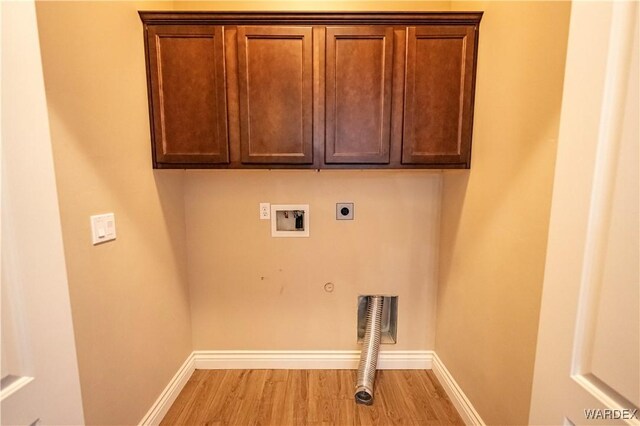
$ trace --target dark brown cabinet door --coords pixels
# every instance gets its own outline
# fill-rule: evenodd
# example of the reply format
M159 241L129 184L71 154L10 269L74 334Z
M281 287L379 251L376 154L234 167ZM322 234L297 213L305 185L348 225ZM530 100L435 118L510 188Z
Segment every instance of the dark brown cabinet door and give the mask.
M238 28L238 70L240 117L240 139L241 161L245 164L312 164L313 160L312 116L313 112L312 49L312 27L242 26Z
M470 157L473 107L473 86L475 67L475 28L471 26L435 26L409 27L407 31L406 73L402 160L402 164L463 164L468 168Z
M326 32L326 83L325 162L336 164L362 163L377 164L387 164L390 160L390 137L393 55L393 27L384 27L364 26L360 27L327 27Z
M154 167L164 164L223 164L229 162L226 97L225 89L223 28L219 26L201 25L160 25L148 27L148 63L151 104Z

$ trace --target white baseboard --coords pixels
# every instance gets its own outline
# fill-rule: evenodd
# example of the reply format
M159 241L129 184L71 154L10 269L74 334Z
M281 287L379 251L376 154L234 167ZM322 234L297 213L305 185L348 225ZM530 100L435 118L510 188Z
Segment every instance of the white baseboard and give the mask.
M193 355L196 369L357 369L361 351L221 351L194 351ZM379 355L378 364L378 369L431 369L433 351L381 351Z
M360 355L360 351L243 351L220 350L216 351L193 351L138 425L158 425L180 393L195 369L357 369ZM485 425L481 418L442 362L433 351L383 351L379 353L378 369L432 369L466 425Z
M437 355L438 354L433 353L433 364L432 369L435 375L442 386L466 425L486 426L484 422L455 380L448 370Z
M182 365L147 413L140 422L139 425L158 425L164 417L180 393L195 370L194 355L192 352Z

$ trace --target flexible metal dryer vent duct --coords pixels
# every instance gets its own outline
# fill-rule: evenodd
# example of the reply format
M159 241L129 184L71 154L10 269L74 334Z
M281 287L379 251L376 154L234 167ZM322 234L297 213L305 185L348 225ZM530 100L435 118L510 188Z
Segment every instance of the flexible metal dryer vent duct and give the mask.
M368 296L367 319L364 340L359 364L355 394L355 399L356 403L373 405L374 385L379 349L381 339L383 296Z

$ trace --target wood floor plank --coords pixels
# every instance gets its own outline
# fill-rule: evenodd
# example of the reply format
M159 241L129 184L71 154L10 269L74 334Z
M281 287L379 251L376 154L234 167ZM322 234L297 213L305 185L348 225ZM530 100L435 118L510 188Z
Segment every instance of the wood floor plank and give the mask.
M337 402L336 425L347 426L351 426L356 425L355 411L353 409L353 405L354 403L352 399L341 398Z
M171 408L167 413L161 423L161 425L169 425L180 424L181 420L181 415L188 412L191 408L196 397L196 389L202 377L206 375L206 370L195 370L176 399Z
M353 395L356 379L356 370L196 370L161 423L163 425L180 424L218 426L235 425L319 426L394 425L439 425L464 424L431 370L379 370L376 375L374 402L372 406L356 405Z
M239 370L210 370L209 373L208 381L212 382L208 390L203 389L203 393L207 393L203 398L204 401L200 408L192 411L191 415L187 419L185 424L193 425L206 424L214 424L221 421L219 416L225 406L227 391L230 387L238 384L238 377L241 371Z
M188 425L200 420L198 417L205 414L210 399L214 397L220 384L220 379L224 376L225 372L221 370L196 370L189 380L187 384L194 383L195 387L193 394L186 405L181 409L177 402L184 390L180 394L163 420L160 425ZM179 411L175 419L167 423L174 408Z
M436 425L441 423L432 405L433 400L423 383L422 377L426 377L426 373L424 370L416 372L411 370L400 371L408 388L411 389L411 394L414 408L419 418L419 423L426 425ZM440 403L439 399L436 403Z
M308 371L304 370L293 370L289 372L285 397L285 408L286 418L291 421L291 425L302 426L306 423L308 416L308 403L309 399L308 376Z
M445 424L459 425L463 423L457 411L446 394L446 392L441 385L431 370L427 370L419 377L423 380L423 384L427 382L431 384L435 390L437 398L431 398L431 404L438 415L438 419L442 421Z
M259 401L259 405L255 425L275 425L277 426L292 423L286 419L285 405L286 403L285 395L287 387L288 370L268 370L263 389Z
M398 372L393 370L383 370L378 372L376 380L376 384L378 392L374 393L374 398L380 399L382 404L378 405L381 409L379 424L398 425L412 425L416 423L409 419L410 414L414 414L405 391L399 380Z
M356 370L340 370L338 378L338 387L339 385L338 394L340 399L345 399L350 401L354 401L354 395L356 380Z
M248 373L243 381L243 385L237 389L237 393L232 397L232 403L228 405L228 416L225 416L224 420L227 424L240 425L245 425L254 424L256 419L268 373L268 370L248 370Z

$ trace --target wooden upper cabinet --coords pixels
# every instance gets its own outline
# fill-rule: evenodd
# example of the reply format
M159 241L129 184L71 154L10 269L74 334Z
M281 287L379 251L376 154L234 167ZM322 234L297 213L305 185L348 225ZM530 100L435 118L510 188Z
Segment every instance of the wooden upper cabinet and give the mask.
M237 31L238 43L238 71L240 119L240 140L241 162L245 164L313 164L313 140L312 117L313 112L312 47L312 27L260 26L239 26Z
M407 28L406 72L402 156L402 164L460 164L468 167L470 158L473 106L473 91L475 68L476 31L474 26L456 25L447 26L434 25Z
M476 64L480 12L150 12L139 12L144 25L154 168L377 168L400 169L425 168L470 168Z
M224 164L229 162L223 31L222 26L202 25L150 25L147 32L147 60L154 161L155 168L164 164Z
M325 162L343 164L355 163L386 164L390 162L390 143L393 47L393 27L384 27L364 26L362 27L327 27L326 32L326 81Z

